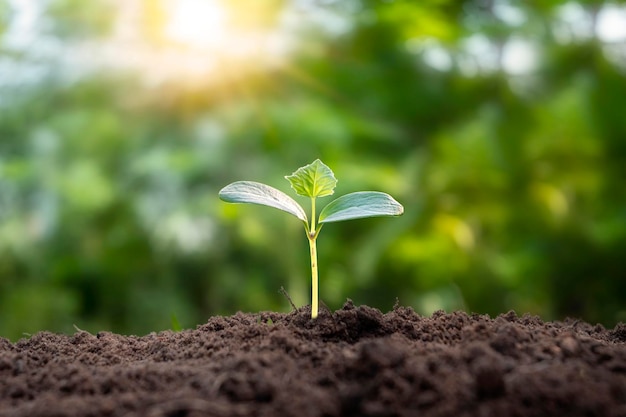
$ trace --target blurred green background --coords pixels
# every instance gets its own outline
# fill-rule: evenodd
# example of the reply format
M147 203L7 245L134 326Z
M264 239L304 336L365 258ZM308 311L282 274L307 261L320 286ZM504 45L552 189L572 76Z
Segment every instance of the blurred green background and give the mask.
M139 334L171 328L173 315L186 328L204 322L211 315L264 310L289 311L290 306L278 291L283 285L297 305L309 304L310 275L307 242L298 219L265 207L228 205L218 200L217 190L234 180L257 180L291 193L284 176L319 157L331 167L339 180L334 196L362 190L388 191L406 207L404 217L360 220L326 226L318 241L321 300L335 310L348 298L388 311L396 299L426 315L439 308L495 314L512 310L537 314L547 320L571 316L610 326L626 319L626 9L624 2L577 1L453 0L0 0L0 336L14 339L38 331L73 332L73 325L92 332L103 330Z

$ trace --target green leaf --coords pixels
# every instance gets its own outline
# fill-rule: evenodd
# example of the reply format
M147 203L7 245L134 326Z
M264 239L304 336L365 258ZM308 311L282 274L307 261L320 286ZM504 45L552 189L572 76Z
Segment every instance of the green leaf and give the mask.
M296 201L281 191L277 189L261 183L249 181L240 181L229 184L219 192L219 198L224 201L231 203L249 203L273 207L291 214L301 220L306 224L307 218L305 211Z
M300 168L291 175L285 177L290 183L292 188L300 195L313 198L327 196L333 194L337 181L331 169L318 159L310 164Z
M351 193L338 198L327 205L320 214L319 219L319 224L362 218L381 216L397 216L402 214L404 210L403 206L386 193L370 191Z

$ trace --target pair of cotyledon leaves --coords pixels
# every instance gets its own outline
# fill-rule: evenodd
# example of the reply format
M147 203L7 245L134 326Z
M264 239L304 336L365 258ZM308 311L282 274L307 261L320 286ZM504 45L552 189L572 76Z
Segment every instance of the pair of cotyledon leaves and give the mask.
M403 206L386 193L374 191L363 191L348 194L338 198L324 207L319 216L318 225L346 220L379 216L395 216L403 214ZM290 213L308 225L307 216L303 208L293 199L278 189L261 183L250 181L239 181L228 185L219 192L219 197L224 201L234 203L250 203L272 207ZM285 177L289 182L298 195L314 198L332 195L337 182L331 169L318 159L310 164L300 168L291 175Z

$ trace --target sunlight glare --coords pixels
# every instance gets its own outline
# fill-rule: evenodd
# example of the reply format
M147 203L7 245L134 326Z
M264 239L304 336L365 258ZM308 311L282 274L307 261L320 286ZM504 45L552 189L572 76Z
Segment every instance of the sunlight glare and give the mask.
M196 48L208 48L225 47L227 32L226 28L227 18L226 10L215 0L180 0L173 3L173 9L167 26L165 31L167 36L173 41Z

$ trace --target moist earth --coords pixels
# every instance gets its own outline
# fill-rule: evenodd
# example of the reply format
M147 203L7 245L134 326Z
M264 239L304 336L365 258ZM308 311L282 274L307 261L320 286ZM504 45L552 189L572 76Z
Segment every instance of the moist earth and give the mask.
M308 306L288 313L240 313L227 317L215 317L193 330L155 333L140 337L101 332L94 335L82 330L71 336L42 332L14 343L0 337L0 416L118 416L122 417L265 416L483 416L578 416L626 417L626 325L621 323L611 330L576 320L545 322L535 316L507 313L494 318L484 315L439 311L428 317L416 314L411 308L396 306L386 314L367 306L355 306L350 300L337 312L322 311L316 320L311 320Z

